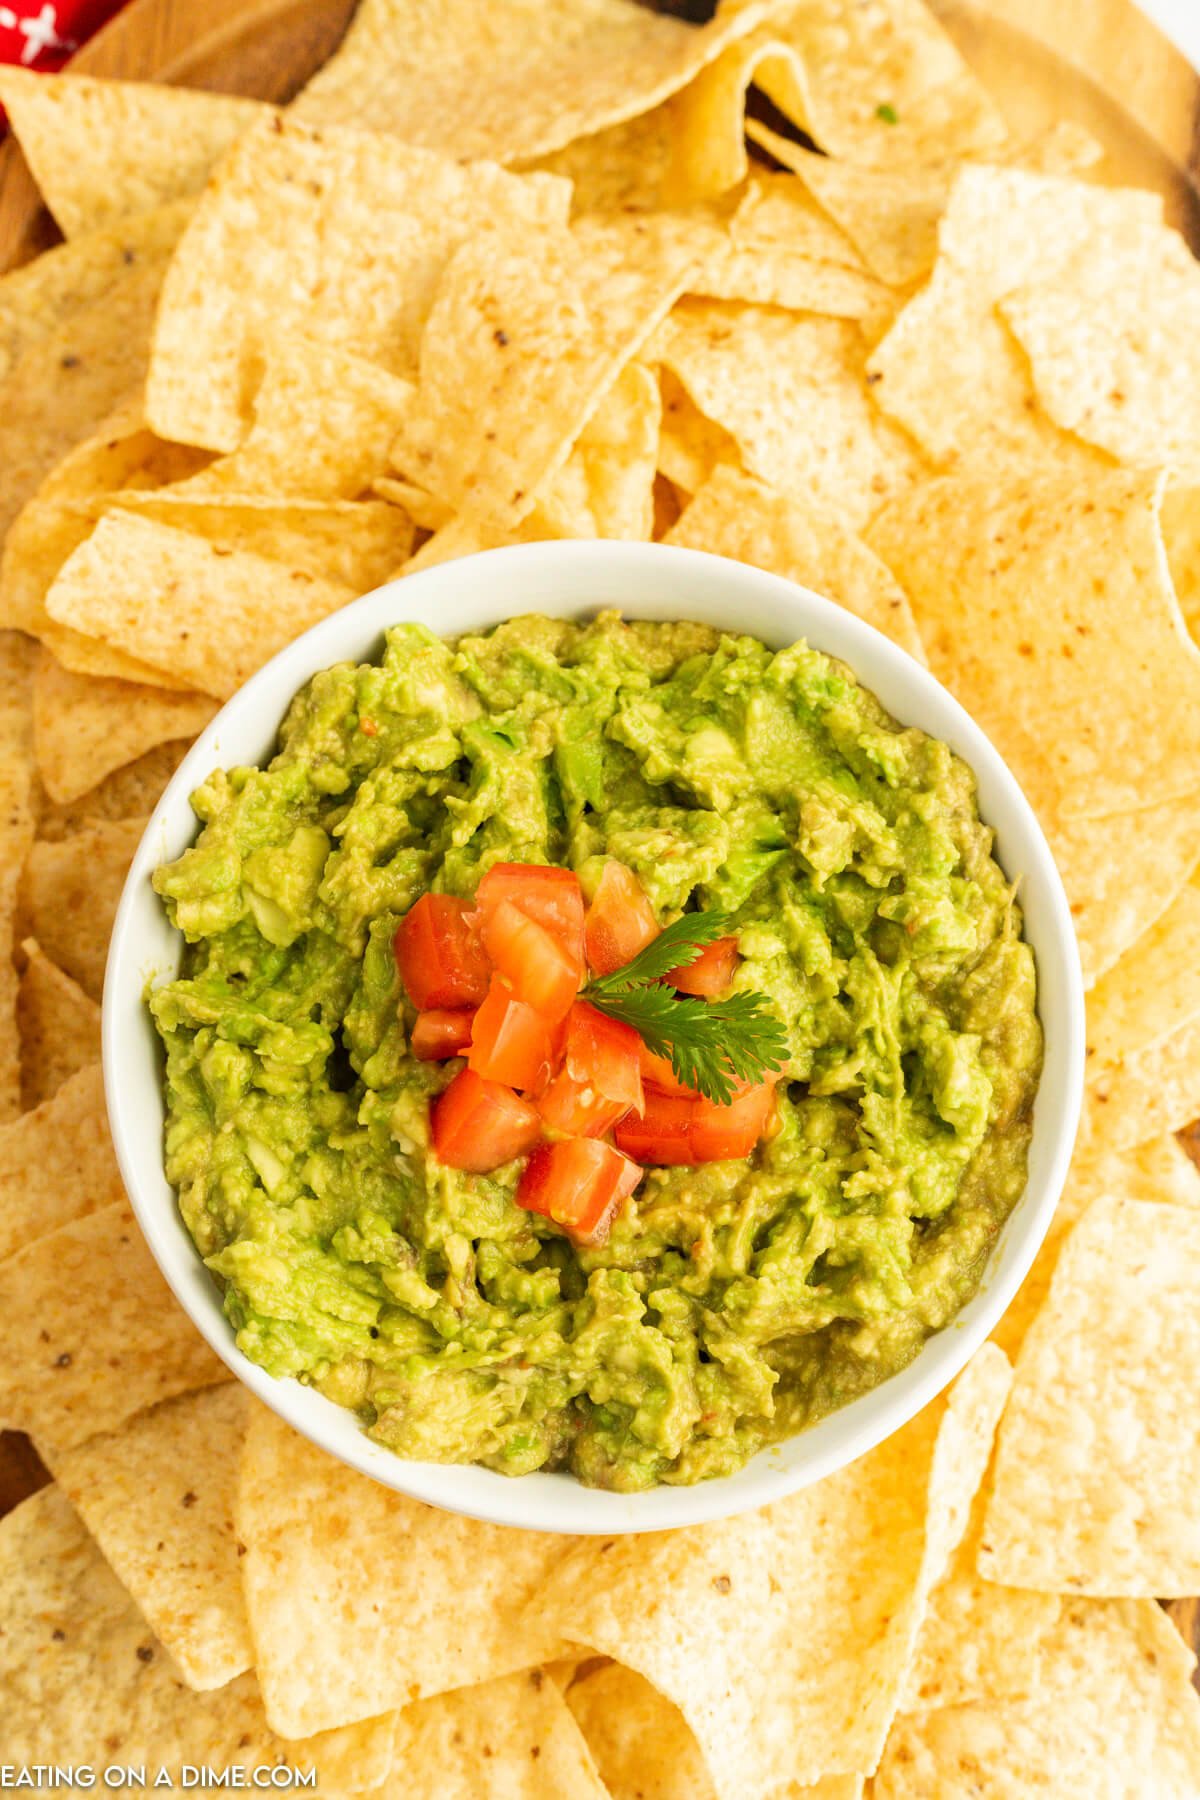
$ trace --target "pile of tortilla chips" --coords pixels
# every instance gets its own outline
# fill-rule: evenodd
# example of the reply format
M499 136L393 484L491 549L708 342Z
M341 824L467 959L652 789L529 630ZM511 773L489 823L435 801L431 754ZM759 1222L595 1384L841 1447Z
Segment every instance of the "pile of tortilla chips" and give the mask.
M1194 1796L1200 1789L1200 1713L1188 1650L1156 1599L1200 1594L1200 1176L1175 1137L1200 1111L1200 478L1200 270L1153 195L1111 186L1089 136L1068 119L1020 140L919 0L727 0L702 27L619 0L363 0L343 47L290 107L134 84L0 71L0 96L65 243L0 281L0 1071L0 1428L29 1435L54 1479L0 1521L0 1733L5 1763L232 1767L318 1769L321 1791L405 1800L966 1800L966 1796ZM133 1222L108 1139L99 1064L99 997L112 914L144 821L185 748L244 678L298 632L384 579L477 549L548 537L661 538L748 561L819 589L924 659L994 736L1046 826L1070 897L1088 986L1089 1074L1083 1134L1052 1232L1013 1308L952 1389L867 1458L766 1511L675 1534L578 1540L512 1532L431 1510L345 1470L235 1387L170 1297ZM0 1439L0 1494L28 1476L23 1439Z

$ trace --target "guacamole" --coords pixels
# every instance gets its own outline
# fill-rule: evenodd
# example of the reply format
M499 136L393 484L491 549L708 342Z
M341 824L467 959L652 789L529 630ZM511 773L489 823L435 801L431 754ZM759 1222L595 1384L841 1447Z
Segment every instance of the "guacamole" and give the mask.
M976 1291L997 1233L1022 1191L1042 1054L1033 959L966 767L943 743L897 724L846 668L799 642L784 651L691 624L628 624L611 612L582 627L533 615L449 644L413 625L389 631L381 663L324 670L294 699L269 766L215 772L194 794L200 837L154 881L186 943L182 972L149 1001L165 1048L166 1162L188 1229L218 1284L240 1349L274 1375L300 1378L356 1412L369 1434L404 1457L481 1463L508 1474L564 1467L586 1483L626 1491L723 1475L900 1370ZM767 995L789 1037L772 1134L746 1159L649 1169L601 1246L581 1248L548 1219L514 1205L521 1160L483 1176L443 1167L430 1146L429 1105L463 1064L416 1061L408 1044L415 1014L398 979L392 939L403 916L428 890L469 898L495 862L563 864L591 891L609 858L635 872L663 924L686 909L722 909L741 950L734 987Z

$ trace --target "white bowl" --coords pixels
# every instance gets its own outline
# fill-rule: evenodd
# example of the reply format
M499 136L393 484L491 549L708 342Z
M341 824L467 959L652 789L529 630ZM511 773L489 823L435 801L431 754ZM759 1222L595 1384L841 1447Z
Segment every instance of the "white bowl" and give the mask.
M423 1502L506 1525L574 1533L612 1533L682 1527L762 1505L827 1475L866 1452L903 1424L947 1385L997 1323L1031 1265L1060 1195L1077 1126L1083 1076L1084 1016L1078 955L1068 905L1046 841L1012 774L976 724L934 678L894 644L848 612L789 581L722 558L662 545L605 541L543 543L483 553L392 582L325 620L283 650L234 696L193 746L157 806L131 867L115 922L106 974L103 1011L103 1059L109 1116L122 1175L143 1232L173 1292L214 1350L258 1397L311 1440L356 1469ZM179 855L198 833L188 796L215 767L267 761L287 705L309 677L333 663L377 658L386 626L417 621L446 636L485 629L526 611L580 618L614 605L631 619L691 619L750 634L780 648L801 637L847 663L895 717L948 742L976 773L981 817L996 829L996 855L1011 878L1019 878L1026 933L1036 955L1046 1058L1036 1108L1027 1187L997 1243L981 1291L905 1370L798 1436L763 1451L733 1476L628 1496L590 1489L563 1472L509 1478L480 1467L406 1461L367 1438L351 1413L294 1380L273 1378L238 1352L215 1285L194 1248L163 1170L164 1107L159 1043L144 998L147 982L170 979L179 966L181 943L150 883L156 864Z

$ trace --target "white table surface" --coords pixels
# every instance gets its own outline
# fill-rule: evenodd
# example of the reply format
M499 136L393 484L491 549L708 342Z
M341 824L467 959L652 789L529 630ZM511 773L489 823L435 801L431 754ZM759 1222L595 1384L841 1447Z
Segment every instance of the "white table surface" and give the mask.
M1200 70L1200 0L1137 0L1140 6L1176 44L1196 67Z

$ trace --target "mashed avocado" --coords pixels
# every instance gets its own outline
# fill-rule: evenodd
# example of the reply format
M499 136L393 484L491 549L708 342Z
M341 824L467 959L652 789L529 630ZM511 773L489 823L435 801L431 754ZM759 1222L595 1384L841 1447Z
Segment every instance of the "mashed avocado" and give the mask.
M382 664L324 670L293 701L269 767L215 772L194 795L200 838L154 879L187 945L182 973L150 1002L166 1049L167 1167L190 1232L220 1285L240 1349L275 1375L299 1377L357 1412L370 1434L406 1457L479 1462L509 1474L565 1466L585 1482L626 1491L723 1475L899 1370L975 1291L998 1231L1023 1189L1041 1055L1033 960L966 768L944 744L894 722L846 669L800 643L782 652L689 624L629 625L610 613L583 628L532 616L450 645L411 625L390 631ZM663 920L699 905L731 912L743 958L735 984L768 995L790 1034L777 1133L746 1161L650 1170L601 1248L579 1249L550 1222L513 1205L519 1163L484 1177L443 1168L429 1149L428 1104L462 1065L416 1062L391 945L398 920L428 888L468 897L493 861L561 862L592 884L608 856L634 869Z

